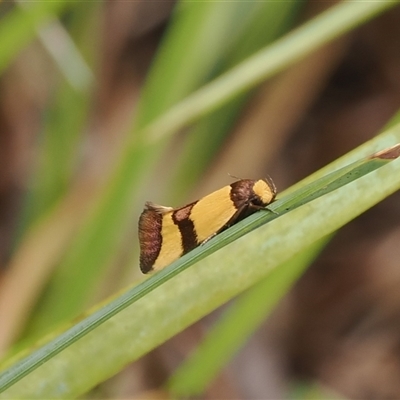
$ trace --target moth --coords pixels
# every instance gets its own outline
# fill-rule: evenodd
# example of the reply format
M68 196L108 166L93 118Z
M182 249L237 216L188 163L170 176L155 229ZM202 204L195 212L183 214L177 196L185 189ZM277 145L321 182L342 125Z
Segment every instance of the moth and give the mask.
M140 264L140 268L143 273L160 270L196 247L204 243L219 233L257 211L264 208L275 200L277 190L271 178L257 180L241 179L183 207L175 208L158 205L147 201L139 220Z

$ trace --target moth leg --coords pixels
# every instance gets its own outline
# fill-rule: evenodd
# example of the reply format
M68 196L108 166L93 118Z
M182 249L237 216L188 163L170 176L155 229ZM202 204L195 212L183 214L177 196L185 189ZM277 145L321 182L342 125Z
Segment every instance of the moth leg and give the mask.
M279 213L267 207L265 207L265 210L269 211L276 215L281 215Z
M261 206L252 204L250 202L249 207L250 208L254 210L258 211L262 210L263 211L268 211L274 213L275 215L279 215L279 213L273 210L268 207Z

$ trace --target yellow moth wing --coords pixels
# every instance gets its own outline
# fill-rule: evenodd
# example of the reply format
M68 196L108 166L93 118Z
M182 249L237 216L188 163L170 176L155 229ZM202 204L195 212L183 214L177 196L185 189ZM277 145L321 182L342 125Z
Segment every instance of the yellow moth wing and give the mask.
M231 190L231 186L226 186L200 199L193 207L190 214L190 218L193 222L198 242L201 243L220 230L232 217L237 211L230 197Z
M162 235L162 244L160 252L153 266L152 270L160 270L180 257L181 257L183 252L181 244L181 234L179 228L173 221L172 216L172 212L169 212L163 215L161 235Z

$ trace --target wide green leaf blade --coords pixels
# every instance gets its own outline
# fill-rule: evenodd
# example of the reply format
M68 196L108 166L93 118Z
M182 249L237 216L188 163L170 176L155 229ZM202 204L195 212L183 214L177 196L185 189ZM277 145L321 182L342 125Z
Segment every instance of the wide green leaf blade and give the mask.
M106 305L29 356L18 362L0 375L0 387L2 391L16 382L2 397L53 397L78 395L113 374L129 362L134 360L217 307L265 277L275 268L288 260L305 248L329 234L400 187L399 162L387 162L399 156L400 145L377 156L366 158L333 172L286 196L274 203L274 210L281 214L278 219L273 213L257 213L195 250ZM400 126L396 125L376 142L400 137ZM219 253L211 255L183 273L176 275L212 251L226 245ZM271 222L234 243L226 244L273 218ZM63 381L66 366L75 372L72 381ZM108 360L95 366L92 362L100 353ZM79 374L76 369L84 368L85 373ZM60 393L60 380L65 383Z
M192 396L202 394L218 374L240 348L273 310L277 303L287 292L291 286L318 254L320 250L329 239L323 238L287 262L274 269L269 275L239 297L209 331L204 339L191 355L177 369L167 384L168 390L178 396Z

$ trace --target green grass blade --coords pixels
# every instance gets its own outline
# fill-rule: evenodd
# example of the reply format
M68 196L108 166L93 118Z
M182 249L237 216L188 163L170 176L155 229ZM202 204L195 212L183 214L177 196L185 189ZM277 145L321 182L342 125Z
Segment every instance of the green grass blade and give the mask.
M328 239L323 238L294 258L273 270L271 274L258 283L237 299L208 333L204 340L189 358L182 363L167 384L168 390L177 396L192 396L201 394L215 378L220 371L247 340L252 333L257 329L280 300L306 268L319 253L320 249L325 245Z
M24 9L17 6L12 9L2 19L0 25L0 74L4 71L26 45L36 37L36 29L41 26L50 21L56 16L61 14L67 7L72 5L71 1L63 0L58 1L45 1L29 4L29 9Z
M37 368L50 358L56 363L60 359L73 357L76 363L83 349L91 352L90 337L99 346L107 346L110 358L117 354L124 359L110 361L110 368L114 371L143 354L172 335L268 275L272 269L287 261L302 250L335 230L400 187L399 162L388 163L392 158L377 157L363 159L326 176L297 191L297 195L288 195L277 201L274 209L282 215L273 221L239 241L232 243L217 255L213 254L184 273L176 275L208 254L259 226L262 219L264 224L272 213L259 213L243 221L206 244L201 246L100 309L41 348L5 371L0 376L0 391L14 384L30 372L29 376L13 386L13 390L4 392L4 396L20 397L25 395L55 397L59 396L59 382L55 379L48 379L48 386L37 387L37 373L50 374L56 370L48 369L51 362L45 363L42 368ZM69 396L81 393L82 385L87 389L96 383L75 373L73 385L64 395ZM107 368L108 363L102 364L98 370L93 364L97 381L113 373ZM106 336L123 351L122 355L118 349L108 348ZM398 158L400 145L388 153ZM397 124L390 133L400 135ZM126 307L134 302L138 302L134 307ZM290 208L291 213L282 214ZM61 357L56 355L64 349ZM97 331L88 335L97 326ZM306 200L315 199L305 205ZM369 173L379 167L379 171ZM285 242L279 239L285 236ZM172 276L176 276L174 280L169 280ZM76 345L81 349L77 352ZM129 355L129 362L125 357Z

